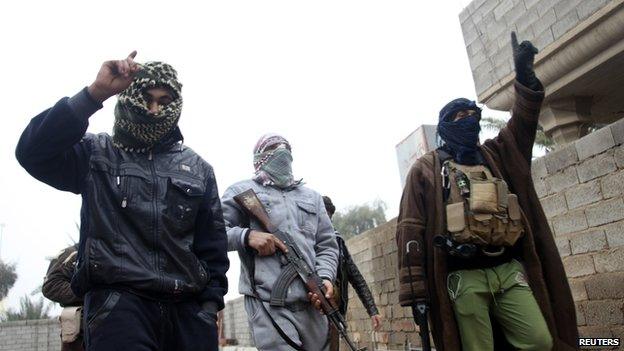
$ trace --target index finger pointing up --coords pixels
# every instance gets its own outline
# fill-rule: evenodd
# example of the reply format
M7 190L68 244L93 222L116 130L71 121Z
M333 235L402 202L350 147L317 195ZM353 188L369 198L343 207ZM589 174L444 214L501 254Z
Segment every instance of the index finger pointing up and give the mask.
M512 47L514 50L519 46L517 38L515 31L512 31L511 34L511 39Z
M133 51L129 54L127 58L132 60L133 59L136 57L137 53L137 51L135 50Z

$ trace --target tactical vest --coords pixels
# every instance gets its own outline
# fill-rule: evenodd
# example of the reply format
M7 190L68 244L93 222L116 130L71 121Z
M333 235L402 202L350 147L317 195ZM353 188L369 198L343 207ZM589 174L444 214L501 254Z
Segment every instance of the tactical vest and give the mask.
M502 247L514 245L524 232L517 195L510 193L506 182L502 179L494 177L488 168L483 165L468 166L455 163L451 160L446 160L442 168L445 189L448 193L446 208L447 229L452 239L458 243L469 243L481 246L495 246Z

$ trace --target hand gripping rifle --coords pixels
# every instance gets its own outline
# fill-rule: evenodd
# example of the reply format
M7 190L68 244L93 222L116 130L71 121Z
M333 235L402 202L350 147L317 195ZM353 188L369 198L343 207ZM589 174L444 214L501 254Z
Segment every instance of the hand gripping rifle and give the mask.
M425 301L416 301L411 304L412 313L414 320L419 327L419 333L421 340L422 351L431 351L430 339L429 338L428 315L427 317L428 307ZM410 278L410 285L412 292L412 299L415 296L413 288L413 280L411 270L411 266L408 261L408 271ZM419 248L419 244L416 240L412 240L407 242L406 247L406 254L409 255L410 251L410 244L416 244L418 252ZM423 267L423 273L425 270Z
M276 283L276 287L281 286L287 287L297 276L302 280L308 290L319 297L322 310L332 324L338 331L349 347L353 351L366 351L366 348L358 349L348 336L346 329L346 322L340 313L334 301L325 297L326 290L321 279L305 260L305 259L299 248L291 238L289 234L281 231L271 222L266 210L252 188L234 196L234 199L238 205L259 222L268 232L273 234L287 246L289 252L280 254L287 260L285 266ZM284 297L271 295L270 305L284 307ZM280 334L293 348L304 350L301 346L295 344L298 348L291 344L292 340L287 339L277 324L273 323Z

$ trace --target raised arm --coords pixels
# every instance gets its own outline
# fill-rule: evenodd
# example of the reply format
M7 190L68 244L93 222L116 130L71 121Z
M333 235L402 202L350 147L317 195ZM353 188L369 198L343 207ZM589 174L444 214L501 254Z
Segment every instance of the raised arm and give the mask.
M537 129L541 104L544 97L544 90L542 84L536 76L533 68L535 55L538 51L530 41L524 41L519 45L514 31L511 35L512 48L516 75L516 80L514 84L515 94L515 100L512 109L512 116L507 125L499 134L495 141L499 143L513 142L527 162L531 162L533 146Z
M87 88L70 98L63 98L52 107L32 119L20 137L16 150L16 157L19 163L34 177L58 189L76 193L80 193L84 177L87 171L90 148L89 141L84 138L88 125L88 118L102 107L102 102L111 96L125 89L130 83L134 74L140 68L132 61L137 52L133 52L124 60L106 62L102 65L95 81Z

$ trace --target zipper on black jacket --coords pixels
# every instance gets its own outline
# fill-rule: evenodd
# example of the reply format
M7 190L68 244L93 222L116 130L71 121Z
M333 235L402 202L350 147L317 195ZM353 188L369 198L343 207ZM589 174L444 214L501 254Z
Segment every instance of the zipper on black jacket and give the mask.
M152 151L150 151L148 155L148 160L150 164L150 169L152 174L153 190L152 204L153 216L153 245L155 257L155 268L158 273L159 285L160 285L158 290L162 290L163 286L163 279L161 275L160 262L157 243L158 241L158 207L157 203L158 181L156 174Z

